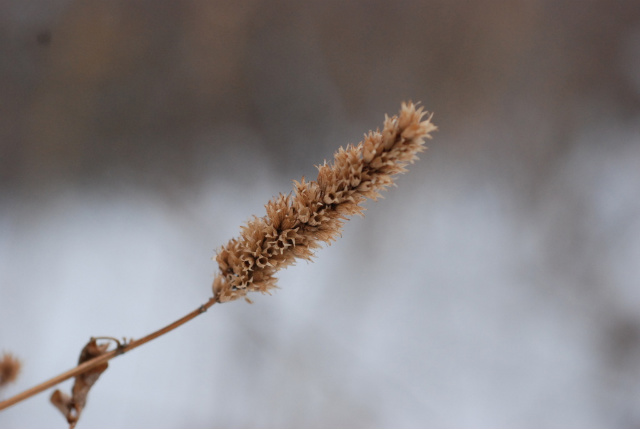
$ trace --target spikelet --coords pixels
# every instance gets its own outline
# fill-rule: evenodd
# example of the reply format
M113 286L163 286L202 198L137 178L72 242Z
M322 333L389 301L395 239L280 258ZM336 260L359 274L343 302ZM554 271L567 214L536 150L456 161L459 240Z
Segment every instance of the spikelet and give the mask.
M234 239L218 250L216 258L220 271L213 281L214 296L219 303L226 302L243 297L249 292L257 291L267 293L276 286L276 272L300 259L310 260L322 241L329 244L339 236L344 222L349 216L362 213L364 209L361 205L366 199L378 199L381 192L393 184L393 176L406 171L406 166L417 159L417 154L425 149L423 140L432 138L430 133L438 128L431 123L431 115L423 120L427 113L410 102L402 104L399 115L385 118L383 131L369 132L358 145L341 148L335 153L333 165L325 163L317 167L319 171L316 181L294 181L293 193L289 195L280 195L266 204L266 215L260 218L254 217L241 229L241 237Z

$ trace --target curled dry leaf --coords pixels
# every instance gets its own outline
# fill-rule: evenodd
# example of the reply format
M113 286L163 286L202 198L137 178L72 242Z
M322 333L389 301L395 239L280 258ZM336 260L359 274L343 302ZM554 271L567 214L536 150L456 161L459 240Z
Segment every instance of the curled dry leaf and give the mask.
M53 405L55 406L62 412L70 426L70 429L74 428L86 403L88 392L99 377L108 367L108 363L106 362L75 377L75 382L73 386L71 396L57 389L53 394L50 399ZM106 353L109 345L108 343L98 344L96 338L92 338L82 350L78 363L81 364Z

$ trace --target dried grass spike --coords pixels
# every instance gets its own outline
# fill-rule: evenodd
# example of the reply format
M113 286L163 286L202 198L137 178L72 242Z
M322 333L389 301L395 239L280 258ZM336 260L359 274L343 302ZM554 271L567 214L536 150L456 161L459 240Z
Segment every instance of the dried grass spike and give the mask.
M230 240L228 244L219 249L216 257L220 270L213 283L213 293L217 302L226 302L245 297L247 293L256 291L267 293L276 286L275 274L278 270L294 263L296 259L311 259L313 252L323 242L328 244L340 235L344 220L356 214L361 215L364 209L361 205L366 198L375 200L381 197L380 193L395 183L393 176L406 171L406 166L417 159L417 154L425 149L423 140L432 138L430 133L438 129L431 122L431 115L424 119L428 112L410 102L402 104L399 114L392 117L385 116L383 131L365 133L363 141L357 145L338 149L334 156L333 164L324 163L318 166L318 175L316 181L294 181L293 193L286 196L281 194L267 203L265 216L251 219L242 229L240 238Z

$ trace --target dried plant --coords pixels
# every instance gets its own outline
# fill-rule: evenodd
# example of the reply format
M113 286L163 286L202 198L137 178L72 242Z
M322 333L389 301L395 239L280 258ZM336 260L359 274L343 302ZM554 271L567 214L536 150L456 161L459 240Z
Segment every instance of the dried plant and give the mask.
M4 352L0 360L0 389L11 383L15 382L17 379L21 369L21 363L19 359L18 359L10 353Z
M296 258L309 260L320 242L329 243L339 235L346 216L363 213L362 202L368 198L376 200L380 196L379 192L393 184L393 176L406 171L405 166L417 159L417 153L424 151L424 141L436 128L430 121L431 117L423 121L426 112L411 103L403 104L398 116L386 117L383 130L366 134L364 140L357 145L339 149L335 154L333 164L324 164L318 167L319 173L316 181L294 181L293 195L280 195L266 204L266 216L250 220L242 229L241 238L233 239L219 250L216 257L220 270L213 283L214 294L218 302L225 302L245 297L248 292L257 291L264 293L275 287L276 281L274 275L278 270L294 263Z
M104 363L80 374L76 375L71 396L58 390L54 391L50 399L53 405L62 412L70 426L70 429L74 428L86 403L88 392L98 379L103 372L108 368L108 361ZM79 364L89 361L106 353L109 346L109 343L98 344L96 338L91 338L87 345L82 349L78 363ZM116 340L119 345L120 343Z
M330 243L339 235L344 222L349 216L363 213L362 203L367 199L377 200L381 192L393 184L395 175L406 171L406 166L417 159L417 154L425 149L424 142L436 128L425 111L412 103L403 103L399 115L385 118L382 131L369 132L359 144L338 149L331 164L325 163L317 167L319 171L316 181L295 181L292 194L279 196L266 203L266 216L251 219L242 229L240 237L231 240L218 250L216 258L220 270L213 280L213 295L207 302L180 319L138 340L122 343L110 337L100 337L115 341L118 346L108 351L108 344L98 344L93 337L82 350L78 366L0 403L0 411L72 377L76 379L71 396L56 390L50 400L65 416L72 429L86 404L87 394L102 372L106 370L108 361L169 332L203 313L216 303L223 303L245 297L250 292L269 293L276 285L276 272L294 263L298 259L310 260L321 243ZM6 353L0 364L0 385L14 380L19 368L19 362Z

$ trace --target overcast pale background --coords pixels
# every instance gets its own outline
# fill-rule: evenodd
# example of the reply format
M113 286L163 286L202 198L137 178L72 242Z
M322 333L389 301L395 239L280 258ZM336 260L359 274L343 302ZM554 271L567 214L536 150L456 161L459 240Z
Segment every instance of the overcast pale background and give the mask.
M73 366L89 336L140 337L193 310L208 299L215 266L210 257L273 195L291 190L291 180L315 175L314 167L341 145L356 142L408 99L423 102L440 128L426 153L381 201L367 204L367 217L349 222L340 241L320 251L314 264L302 263L281 273L279 290L272 296L254 296L255 305L238 302L220 305L180 329L113 361L91 392L79 428L388 428L458 427L463 428L640 428L640 2L634 0L426 1L117 1L1 0L0 5L0 349L17 354L24 363L21 379L0 394L6 398ZM0 427L66 428L62 415L48 403L49 391L0 413Z

